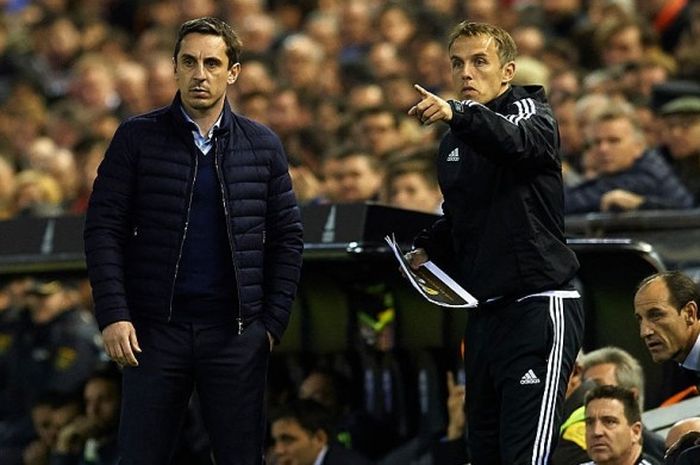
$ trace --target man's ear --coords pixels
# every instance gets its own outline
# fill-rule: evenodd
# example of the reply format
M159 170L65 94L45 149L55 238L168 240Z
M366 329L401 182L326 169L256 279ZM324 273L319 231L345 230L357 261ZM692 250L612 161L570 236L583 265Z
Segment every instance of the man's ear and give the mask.
M325 430L321 429L320 429L313 433L313 438L318 441L318 443L322 446L323 446L327 445L329 441L328 436Z
M502 83L507 84L515 77L516 69L516 65L514 61L507 62L502 68Z
M631 425L631 428L632 442L641 444L642 439L642 426L641 422L637 421Z
M698 304L694 301L689 301L681 310L684 316L685 321L688 326L695 324L698 320Z
M239 75L241 70L241 66L240 63L234 63L228 71L227 83L230 85L234 83Z

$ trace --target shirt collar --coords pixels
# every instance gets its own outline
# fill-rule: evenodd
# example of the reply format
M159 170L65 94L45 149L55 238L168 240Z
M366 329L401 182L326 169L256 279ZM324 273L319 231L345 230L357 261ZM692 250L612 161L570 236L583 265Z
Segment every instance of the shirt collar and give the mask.
M700 371L700 334L696 339L693 347L688 355L681 365L682 367L698 372Z
M328 446L324 446L320 451L314 463L314 465L321 465L323 462L328 451Z
M198 125L188 114L185 110L183 105L180 106L183 115L187 121L195 125L196 129L197 128L195 136L199 135L201 137L207 139L211 139L214 131L219 128L222 120L223 114L223 110L220 114L218 118L214 124L210 129L206 135L207 136L202 136Z

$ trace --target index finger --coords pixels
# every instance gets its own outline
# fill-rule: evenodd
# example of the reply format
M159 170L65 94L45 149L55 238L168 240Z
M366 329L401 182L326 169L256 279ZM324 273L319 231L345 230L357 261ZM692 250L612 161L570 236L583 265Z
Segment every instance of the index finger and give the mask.
M414 84L414 88L424 97L431 95L430 92L429 92L418 84Z

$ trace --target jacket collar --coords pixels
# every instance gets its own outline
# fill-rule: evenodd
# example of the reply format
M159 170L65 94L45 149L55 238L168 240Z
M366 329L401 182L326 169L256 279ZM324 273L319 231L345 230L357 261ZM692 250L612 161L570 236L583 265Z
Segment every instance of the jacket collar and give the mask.
M523 86L511 85L509 89L499 96L485 105L488 108L495 111L500 108L506 103L528 97L541 102L545 102L547 101L543 86L531 85Z

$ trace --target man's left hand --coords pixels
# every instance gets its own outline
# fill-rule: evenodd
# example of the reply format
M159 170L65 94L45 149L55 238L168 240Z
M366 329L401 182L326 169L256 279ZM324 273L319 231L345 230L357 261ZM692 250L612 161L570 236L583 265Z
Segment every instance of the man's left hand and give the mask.
M422 99L408 111L408 116L414 116L424 125L430 125L436 122L441 121L448 122L452 120L453 114L451 106L447 101L436 95L429 92L418 84L413 84Z
M601 198L600 208L601 212L616 211L614 210L621 211L637 210L644 202L645 198L643 197L628 191L620 189L615 189L604 194Z

